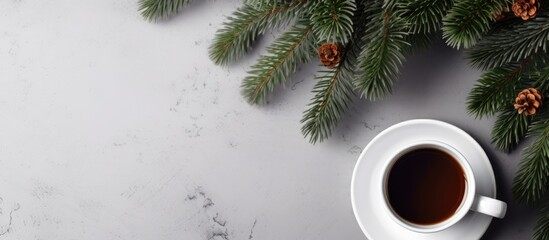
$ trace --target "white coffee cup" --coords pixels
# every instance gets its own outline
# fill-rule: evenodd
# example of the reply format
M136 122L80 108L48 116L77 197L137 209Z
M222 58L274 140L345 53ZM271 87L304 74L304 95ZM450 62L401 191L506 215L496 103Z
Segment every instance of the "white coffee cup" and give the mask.
M437 141L420 141L409 145L398 151L384 167L383 172L382 188L384 192L385 200L385 209L394 221L400 225L410 230L423 233L428 233L440 231L450 227L460 221L470 210L502 219L505 215L507 207L505 202L499 200L476 194L476 187L475 176L467 159L457 150L447 144ZM459 164L463 170L465 175L466 184L464 195L461 203L453 215L443 221L429 225L423 225L410 222L399 216L392 208L388 200L387 187L388 177L392 167L399 158L408 153L414 150L427 148L440 150L452 156Z

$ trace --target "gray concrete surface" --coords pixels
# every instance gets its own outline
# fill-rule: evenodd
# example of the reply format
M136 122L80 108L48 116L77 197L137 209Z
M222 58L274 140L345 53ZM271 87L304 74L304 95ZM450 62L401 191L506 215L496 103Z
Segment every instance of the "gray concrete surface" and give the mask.
M239 5L240 1L195 1L191 7L173 19L155 24L144 21L137 13L137 0L70 1L66 0L40 1L0 1L0 239L129 239L134 240L167 239L277 239L365 239L353 216L349 190L352 170L361 150L378 133L392 124L415 118L431 118L446 121L464 129L480 142L490 157L497 177L499 197L510 203L507 218L494 221L483 239L504 240L529 239L535 211L513 204L510 187L519 157L518 152L508 155L495 151L488 138L493 119L476 120L466 114L465 99L480 73L468 67L460 52L447 48L439 41L433 49L412 58L407 62L401 78L395 85L394 94L383 101L369 102L357 99L329 140L312 146L301 136L299 120L311 97L316 63L303 66L284 89L277 89L265 107L250 106L241 98L239 86L245 72L273 35L267 34L248 57L227 68L212 65L207 56L207 49L221 22Z

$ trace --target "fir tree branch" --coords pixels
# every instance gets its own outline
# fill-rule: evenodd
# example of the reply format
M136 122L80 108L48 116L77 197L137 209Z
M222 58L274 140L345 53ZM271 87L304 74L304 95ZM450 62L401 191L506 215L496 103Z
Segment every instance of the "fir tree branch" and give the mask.
M260 57L257 62L248 73L249 74L244 80L242 86L242 93L250 104L260 104L264 102L268 94L273 91L276 85L283 85L289 75L295 72L297 64L309 62L311 58L315 55L315 41L312 32L312 27L308 19L302 19L290 30L285 33L272 44L268 49L268 53Z
M536 87L542 94L546 94L549 93L549 66L545 66L547 67L537 68L537 79L535 83L534 82L534 87Z
M409 24L411 32L416 34L419 33L433 33L439 30L442 25L442 18L446 15L447 11L451 8L453 4L453 0L433 0L429 1L421 0L403 0L401 4L402 16Z
M494 11L501 9L508 4L507 0L464 0L460 1L456 1L454 5L445 17L443 21L443 37L448 45L459 49L461 47L468 48L474 46L484 33L486 33L490 28Z
M433 33L417 33L413 34L409 34L405 36L405 40L409 45L404 47L403 51L402 51L406 56L414 54L420 51L427 50L432 44L433 40L436 35Z
M353 94L353 87L349 80L352 76L352 71L350 61L345 60L335 69L328 71L321 71L322 76L316 78L318 81L313 90L315 95L309 105L309 109L305 111L301 123L303 123L302 132L306 138L308 136L311 143L322 141L330 136L332 130L336 125L344 111L348 108L352 101Z
M182 9L188 5L192 0L139 0L139 11L144 18L150 21L154 21L170 17L178 13Z
M232 62L246 53L258 36L264 32L266 28L276 28L293 20L301 8L305 6L307 2L306 0L295 0L288 4L274 6L266 4L260 8L248 5L245 5L234 13L233 16L229 17L227 22L224 22L224 27L218 31L209 50L210 59L216 64L221 65L226 65Z
M492 135L491 140L494 145L500 150L505 152L509 152L515 148L525 137L530 123L530 119L522 114L518 114L517 110L510 104L504 111L499 114L492 131Z
M549 240L549 198L545 198L542 206L537 216L537 220L534 229L533 239L536 240Z
M266 4L271 4L276 1L279 1L277 0L245 0L244 3L245 4L249 5L253 5L260 6Z
M266 6L271 6L273 7L282 4L287 4L291 3L292 0L245 0L244 3L244 4L249 5L256 8L263 8Z
M549 18L546 16L539 16L534 19L514 26L506 30L499 31L489 36L485 37L473 48L467 52L467 57L473 66L478 68L485 69L496 67L515 61L519 61L527 58L539 52L546 53L549 40Z
M491 115L503 109L507 106L511 105L516 96L518 84L522 73L528 62L523 60L521 63L508 64L497 68L491 69L484 73L473 88L467 98L467 106L469 113L475 115L476 118L480 118L486 115Z
M355 0L324 0L322 1L317 1L312 8L311 22L312 22L315 35L320 42L339 42L344 44L348 42L353 30L353 24L352 17L356 9Z
M532 145L524 150L523 157L520 163L519 169L513 183L513 188L512 188L515 198L519 201L530 205L534 204L544 196L549 188L549 137L549 118L545 118L545 120L538 121L531 124L528 135L539 133L538 137Z
M339 120L352 102L354 94L351 81L354 77L357 56L363 43L363 35L366 33L365 28L371 20L370 15L365 13L365 11L372 8L374 1L367 1L363 4L359 4L353 18L354 28L351 41L346 46L342 60L336 68L328 71L321 71L322 76L316 77L318 81L313 90L314 96L301 121L303 125L301 130L305 137L308 137L311 143L322 141L331 135L332 130L336 127Z
M382 9L379 4L375 6L374 19L371 23L366 39L370 41L363 49L359 57L358 70L362 72L355 80L354 84L362 96L372 100L380 98L391 92L393 83L396 79L399 72L399 68L405 59L404 53L408 50L410 45L406 40L408 33L407 24L395 13L397 12L396 5L392 0L388 0Z

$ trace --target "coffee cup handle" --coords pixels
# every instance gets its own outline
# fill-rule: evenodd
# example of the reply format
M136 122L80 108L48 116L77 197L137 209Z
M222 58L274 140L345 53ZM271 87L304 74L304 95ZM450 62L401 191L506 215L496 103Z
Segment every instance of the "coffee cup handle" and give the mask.
M471 210L497 218L502 218L505 216L507 209L507 204L504 202L496 199L483 196L479 195L476 195L472 205Z

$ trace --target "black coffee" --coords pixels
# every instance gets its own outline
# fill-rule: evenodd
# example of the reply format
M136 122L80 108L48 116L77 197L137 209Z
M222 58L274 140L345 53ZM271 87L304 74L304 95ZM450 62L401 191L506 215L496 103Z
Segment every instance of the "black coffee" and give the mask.
M388 199L391 206L396 213L402 218L412 223L423 225L429 225L438 223L447 219L453 215L459 207L463 199L465 193L466 183L465 173L459 163L450 155L440 150L431 148L424 148L411 151L405 154L396 161L389 173L387 188Z

